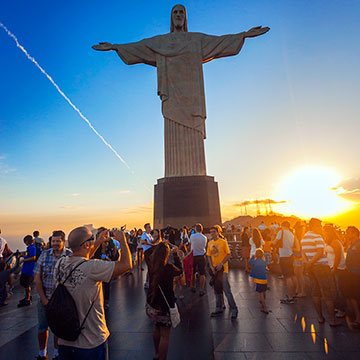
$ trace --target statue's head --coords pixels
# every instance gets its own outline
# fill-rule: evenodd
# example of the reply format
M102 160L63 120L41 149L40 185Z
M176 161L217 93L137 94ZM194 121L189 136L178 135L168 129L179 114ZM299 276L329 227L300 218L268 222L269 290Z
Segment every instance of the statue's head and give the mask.
M172 8L171 13L171 23L170 32L176 32L174 31L181 32L186 32L188 31L187 22L187 16L185 7L182 5L176 5Z

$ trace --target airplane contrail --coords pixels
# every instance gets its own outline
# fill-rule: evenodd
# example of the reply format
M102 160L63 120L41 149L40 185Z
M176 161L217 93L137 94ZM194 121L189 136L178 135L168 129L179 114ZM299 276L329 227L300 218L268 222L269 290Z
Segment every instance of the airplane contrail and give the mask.
M19 42L15 35L3 24L0 21L0 27L2 27L5 31L15 42L17 47L26 55L29 60L33 62L36 66L48 79L54 86L61 95L68 103L79 115L88 125L91 129L101 140L115 155L130 171L134 176L135 174L134 172L128 164L120 155L104 138L94 127L91 123L81 112L72 102L59 87L52 78L51 76L46 73L46 72L38 63L26 50Z

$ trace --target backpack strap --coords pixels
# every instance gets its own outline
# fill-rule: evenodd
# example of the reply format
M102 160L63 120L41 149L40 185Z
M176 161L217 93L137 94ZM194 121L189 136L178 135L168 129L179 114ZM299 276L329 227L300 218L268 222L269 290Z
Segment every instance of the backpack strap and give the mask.
M163 297L169 309L170 309L170 306L164 293L163 292L163 291L160 286L159 284L158 286Z
M83 329L84 328L84 324L92 308L100 293L101 289L97 292L97 294L92 303L89 309L86 314L86 315L81 324L80 329Z
M85 262L88 260L83 260L85 261L82 261L73 268L70 272L66 278L62 283L64 286L64 284L68 279L74 271L76 269Z

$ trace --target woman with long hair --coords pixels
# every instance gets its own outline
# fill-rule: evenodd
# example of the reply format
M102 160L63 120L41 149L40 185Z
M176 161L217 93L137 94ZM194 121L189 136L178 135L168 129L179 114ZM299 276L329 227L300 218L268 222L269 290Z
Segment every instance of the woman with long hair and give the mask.
M244 226L241 233L242 253L242 257L244 261L245 268L245 272L248 273L250 272L249 265L248 267L248 262L250 258L250 248L248 232L248 227L246 226Z
M249 241L249 243L251 247L250 254L250 258L253 256L255 256L256 250L256 249L261 248L265 245L264 241L260 231L258 228L253 228L251 234L252 232L252 235Z
M174 277L179 276L182 272L182 268L178 253L178 248L172 245L172 253L174 260L174 264L169 264L168 260L170 252L170 248L168 244L160 242L154 249L149 259L149 289L147 297L146 312L149 318L154 322L153 341L154 341L155 353L154 359L164 360L167 356L169 341L170 337L171 323L169 307L173 308L175 305L175 297L173 289L173 285Z
M142 229L138 229L136 232L137 242L137 262L138 268L140 267L142 271L144 270L143 265L142 267L143 257L143 253L144 253L141 241L142 236L143 232Z

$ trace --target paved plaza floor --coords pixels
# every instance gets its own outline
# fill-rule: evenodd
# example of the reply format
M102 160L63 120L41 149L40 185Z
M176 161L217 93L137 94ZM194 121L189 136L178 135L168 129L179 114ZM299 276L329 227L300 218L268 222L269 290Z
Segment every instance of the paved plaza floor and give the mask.
M268 315L261 313L257 295L254 291L252 280L241 270L230 270L230 281L235 299L239 308L238 320L230 320L230 313L227 308L223 315L217 318L210 318L210 312L214 310L215 300L212 289L208 286L207 294L204 298L184 287L185 300L177 300L182 318L181 324L177 328L172 330L168 359L200 360L205 359L225 360L246 359L288 359L292 360L309 359L339 359L354 360L360 358L360 331L349 329L344 319L342 327L332 328L327 324L319 325L310 297L298 300L294 305L284 305L279 303L279 299L284 295L284 280L271 275L269 283L271 289L267 293L268 307L273 311ZM143 285L145 273L135 269L133 276L127 276L112 283L111 292L110 308L107 314L107 320L111 335L108 342L109 352L109 359L129 359L144 360L153 358L152 324L145 315L144 307L146 295ZM36 294L32 307L17 309L16 304L23 294L20 288L15 293L8 306L0 309L0 360L19 359L29 360L35 358L38 352L37 341L37 329ZM49 347L50 356L52 353L52 340Z

